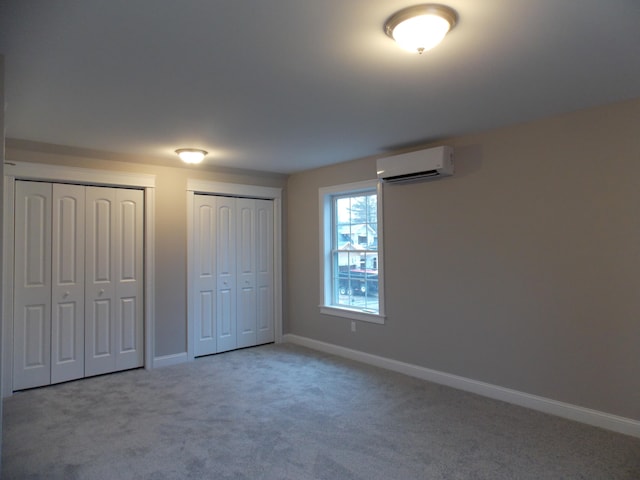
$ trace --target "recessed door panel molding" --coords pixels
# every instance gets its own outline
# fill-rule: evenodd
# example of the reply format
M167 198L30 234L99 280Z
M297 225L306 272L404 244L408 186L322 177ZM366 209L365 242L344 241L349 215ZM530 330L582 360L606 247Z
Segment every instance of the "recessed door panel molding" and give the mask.
M212 341L215 346L215 324L212 320L215 318L214 313L214 300L215 296L213 290L199 291L199 302L201 315L201 319L199 323L199 339L203 341ZM212 351L207 353L215 353L215 347Z
M13 346L13 376L15 389L29 388L48 384L51 380L51 212L52 184L26 181L20 181L15 183L15 228L14 287Z
M236 273L236 227L235 204L236 199L224 197L216 197L216 269L219 288L228 288L232 285L235 285Z
M23 240L26 253L24 268L25 272L23 285L28 288L45 287L49 286L49 267L45 262L49 258L51 245L48 237L50 225L48 215L48 211L50 207L50 192L48 188L46 192L32 194L24 193L24 210L22 214L24 225L19 225L25 237Z
M137 238L136 227L142 224L137 217L137 203L125 198L119 203L120 223L119 221L120 231L118 246L120 244L119 267L119 282L136 281L138 274L138 264L137 260L141 257L138 251L141 242Z
M25 334L24 349L24 368L28 371L39 369L48 365L48 349L46 345L46 341L48 336L47 329L49 323L46 318L48 311L47 305L30 305L24 309L24 330Z
M238 254L237 271L240 276L246 275L247 279L254 280L255 272L255 200L242 198L237 200L237 216L239 220L237 224L237 236ZM244 282L239 283L244 284Z
M237 347L240 348L257 345L256 328L256 292L254 287L247 288L239 287L237 297L237 339Z
M112 252L113 206L113 200L106 190L101 188L94 187L90 189L92 193L101 192L100 196L96 198L88 197L91 209L89 213L91 220L90 227L93 233L89 238L91 242L91 250L94 255L90 258L94 264L90 270L92 274L91 279L92 283L101 283L110 284L112 280L112 260L111 256Z
M257 317L256 322L257 326L256 337L256 343L259 344L270 343L274 341L274 325L273 302L273 289L268 285L264 285L257 288Z
M131 298L120 298L120 310L121 326L119 338L119 353L128 353L136 350L138 336L136 330L136 306L137 300L136 296Z
M199 258L196 264L196 271L199 277L207 280L214 279L215 273L215 264L214 260L215 254L215 198L199 196L197 206L196 239L198 243L197 249L199 253Z
M236 322L235 313L235 288L230 289L218 289L216 301L217 305L216 314L217 345L216 352L222 352L232 350L237 348Z
M54 269L54 280L57 285L68 285L82 283L83 277L82 272L83 262L78 260L83 260L84 244L84 192L81 188L77 199L67 194L56 195L59 186L54 185L54 196L53 201L54 205L53 218L53 261L57 268ZM64 186L73 188L77 186Z
M52 371L53 365L57 365L61 366L73 362L78 361L78 349L76 344L78 316L76 303L63 303L59 302L57 305L57 328L52 329ZM56 382L52 376L52 383ZM83 365L84 358L80 364ZM80 375L78 378L84 375Z
M270 277L273 275L273 208L272 201L256 200L256 253L257 273L261 275L266 275Z
M111 304L111 299L106 299L102 300L96 299L91 304L91 328L87 328L86 344L87 350L87 354L85 358L85 370L87 375L95 375L112 371L114 362L112 332L113 318Z

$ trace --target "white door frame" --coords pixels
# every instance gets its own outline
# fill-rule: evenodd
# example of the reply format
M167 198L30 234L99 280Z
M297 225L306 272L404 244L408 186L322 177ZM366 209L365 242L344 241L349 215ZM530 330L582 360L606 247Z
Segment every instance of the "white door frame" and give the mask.
M4 260L2 293L3 297L2 328L2 382L0 386L2 397L11 396L13 391L13 336L14 256L14 210L15 180L29 180L103 186L138 188L144 190L144 278L144 364L147 369L153 368L154 351L155 297L155 175L61 166L23 162L6 162L4 169L4 207L3 215L4 227L3 250Z
M282 252L281 248L282 236L281 230L282 220L282 189L278 188L241 184L208 181L193 179L187 179L187 224L188 258L187 287L188 296L187 300L188 306L187 329L187 355L189 360L193 360L195 356L194 324L195 320L195 303L193 283L193 275L195 271L192 264L195 260L193 228L194 202L194 194L220 195L266 199L274 202L273 216L274 248L274 334L276 343L282 342Z

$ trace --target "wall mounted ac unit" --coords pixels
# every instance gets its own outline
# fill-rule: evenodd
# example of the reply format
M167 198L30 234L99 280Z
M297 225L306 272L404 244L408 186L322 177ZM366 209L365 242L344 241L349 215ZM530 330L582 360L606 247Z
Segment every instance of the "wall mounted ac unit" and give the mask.
M395 182L412 181L453 175L454 171L453 156L453 148L449 146L441 146L432 148L398 155L377 159L377 170L378 178L386 182Z

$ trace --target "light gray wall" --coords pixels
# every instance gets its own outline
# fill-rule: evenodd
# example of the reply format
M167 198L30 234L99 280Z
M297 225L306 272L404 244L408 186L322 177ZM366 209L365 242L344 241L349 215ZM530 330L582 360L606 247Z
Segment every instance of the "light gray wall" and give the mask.
M4 56L0 54L0 179L4 178L5 143L5 123L4 119L5 111L4 88ZM3 222L0 220L0 272L4 271L3 270ZM1 460L2 440L2 397L0 394L0 458ZM0 181L0 212L3 212L4 186L4 181ZM2 385L2 365L1 361L2 357L2 328L0 328L0 385ZM0 312L3 312L3 302L2 295L0 295Z
M169 355L186 351L187 313L187 238L186 195L187 179L192 178L205 180L283 188L286 181L284 175L262 175L255 173L208 171L198 167L182 168L176 156L176 167L159 166L148 163L140 163L138 158L128 162L124 156L118 161L69 154L51 153L46 150L58 152L74 152L73 147L51 148L45 145L16 141L8 141L7 159L14 161L34 162L108 170L152 174L156 174L155 249L155 285L156 289L155 320L155 356Z
M455 147L456 176L442 180L384 187L384 228L387 322L383 325L359 323L356 334L350 332L350 320L319 314L319 254L318 187L375 178L375 159L365 159L292 175L288 182L288 254L289 308L285 332L291 333L553 399L640 420L640 199L640 99L488 132L443 140Z

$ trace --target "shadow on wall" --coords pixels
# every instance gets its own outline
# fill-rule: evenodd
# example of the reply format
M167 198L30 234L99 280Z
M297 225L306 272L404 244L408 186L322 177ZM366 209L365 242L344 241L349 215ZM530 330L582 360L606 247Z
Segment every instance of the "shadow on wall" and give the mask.
M474 174L481 170L483 166L483 149L481 144L473 144L469 145L454 146L454 153L455 177L463 177Z

